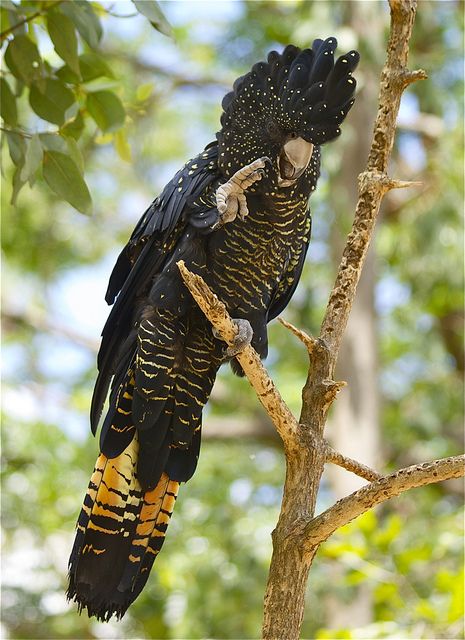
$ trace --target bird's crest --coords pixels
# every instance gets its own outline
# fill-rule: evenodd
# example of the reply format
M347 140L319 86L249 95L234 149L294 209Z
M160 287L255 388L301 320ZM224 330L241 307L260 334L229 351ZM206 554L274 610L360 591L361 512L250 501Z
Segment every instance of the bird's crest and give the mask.
M260 62L254 65L250 72L235 81L232 91L227 94L222 101L223 113L221 119L223 129L249 128L252 122L258 124L270 118L285 131L292 131L317 146L337 137L340 133L339 127L353 104L356 82L352 74L359 61L359 52L351 51L334 61L334 53L338 42L333 36L325 40L318 39L314 41L311 49L302 49L289 44L280 55L277 51L270 51L266 62Z

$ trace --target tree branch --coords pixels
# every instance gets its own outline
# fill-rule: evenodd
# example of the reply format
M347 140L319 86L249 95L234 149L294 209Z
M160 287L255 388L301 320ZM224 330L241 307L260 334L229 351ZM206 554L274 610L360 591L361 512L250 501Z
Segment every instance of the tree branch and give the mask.
M370 481L368 485L344 498L315 518L310 514L297 518L287 532L286 538L298 552L300 572L293 577L305 578L312 560L322 542L338 529L371 508L410 489L465 475L465 456L457 456L411 466L387 476L382 476L359 462L347 457L336 451L325 440L318 440L314 433L308 432L308 441L315 452L322 454L323 462L332 462ZM293 446L300 427L280 395L254 349L250 345L236 356L265 409L275 425L285 444L287 456L297 455L306 449L296 447L291 451L289 443ZM187 287L203 312L224 341L231 345L237 329L225 306L217 297L199 275L193 274L182 260L177 265ZM314 346L313 340L304 332L297 329L289 323L281 321L312 350ZM272 568L270 570L270 580L274 586ZM308 475L307 468L302 468L303 475ZM336 387L346 383L331 383ZM289 491L288 478L285 486Z
M463 477L465 473L465 455L459 455L411 466L400 470L390 475L382 477L347 496L337 502L331 507L316 517L309 520L306 525L303 532L306 538L306 550L311 553L336 530L375 506L383 502L399 495L407 490L453 478Z
M65 325L52 321L38 313L32 314L28 312L22 314L6 309L2 309L1 316L4 331L7 333L18 329L25 329L44 333L45 334L56 334L68 340L74 344L78 344L96 353L99 347L99 343L76 331Z
M259 399L275 425L286 447L291 445L294 441L298 426L296 419L282 399L272 380L271 380L256 351L249 344L243 351L236 356L250 383L256 392ZM184 261L179 261L177 264L184 282L199 306L223 340L231 346L233 339L237 332L237 328L227 311L224 305L211 290L201 277L189 271L185 265Z
M309 570L320 543L340 526L373 506L410 488L464 474L463 461L452 459L419 465L380 479L377 473L331 449L324 441L324 429L329 409L344 383L333 381L334 369L383 196L389 189L415 186L419 184L394 180L387 175L388 163L394 142L397 116L403 91L411 82L427 77L423 70L410 72L406 67L410 40L416 11L416 0L390 0L391 23L386 62L381 74L379 105L366 169L359 177L359 196L351 232L348 237L336 279L322 323L319 337L314 339L287 323L283 323L304 342L309 353L311 365L303 393L302 413L298 422L283 402L253 349L249 345L237 358L284 441L286 457L286 477L280 514L273 536L273 551L264 605L263 639L268 640L296 640L299 636L304 613L305 597ZM369 485L341 501L322 515L314 518L316 500L322 472L328 460L373 481ZM222 338L230 342L236 330L224 307L198 276L191 274L182 262L178 264L183 278L195 299Z
M56 0L56 2L42 9L37 11L21 20L19 22L5 30L0 33L0 43L9 35L22 26L43 15L52 9L54 9L61 4L65 0Z
M230 79L211 75L195 75L182 73L179 69L170 68L152 61L148 62L129 52L114 48L106 47L103 51L105 56L122 60L129 63L136 70L146 74L159 76L167 78L171 82L174 87L191 86L201 88L209 86L216 87L220 90L227 91L235 78Z
M328 444L326 444L325 457L326 462L330 462L339 466L369 481L379 480L382 476L382 475L363 464L353 459L346 456L335 450Z

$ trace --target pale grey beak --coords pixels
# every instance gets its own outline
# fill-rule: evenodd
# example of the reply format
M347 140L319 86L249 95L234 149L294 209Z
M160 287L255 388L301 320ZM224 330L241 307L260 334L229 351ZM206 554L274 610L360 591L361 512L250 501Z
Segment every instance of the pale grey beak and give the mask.
M307 168L312 156L313 148L313 144L299 137L289 140L284 146L278 158L278 166L279 172L278 181L278 185L283 187L292 185L304 172Z

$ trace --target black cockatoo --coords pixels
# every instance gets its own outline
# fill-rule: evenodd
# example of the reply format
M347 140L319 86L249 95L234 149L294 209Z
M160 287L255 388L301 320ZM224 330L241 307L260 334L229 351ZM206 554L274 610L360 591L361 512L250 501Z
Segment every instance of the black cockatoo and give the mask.
M95 432L110 385L109 406L101 428L100 452L78 521L76 537L69 563L69 598L101 620L122 616L144 587L154 560L161 548L181 482L187 482L195 471L200 448L202 409L208 399L219 366L228 359L237 373L242 373L234 355L247 338L262 357L267 355L267 324L287 306L300 278L310 237L308 201L319 176L320 146L340 135L340 125L353 104L356 83L352 75L360 56L353 50L334 61L337 39L315 40L311 48L302 50L290 44L281 54L274 51L234 83L233 90L224 97L220 131L200 155L189 161L172 179L143 215L111 273L106 299L113 307L103 330L91 414L91 429ZM238 345L230 349L215 337L209 324L184 286L176 264L181 258L192 271L201 274L239 324Z

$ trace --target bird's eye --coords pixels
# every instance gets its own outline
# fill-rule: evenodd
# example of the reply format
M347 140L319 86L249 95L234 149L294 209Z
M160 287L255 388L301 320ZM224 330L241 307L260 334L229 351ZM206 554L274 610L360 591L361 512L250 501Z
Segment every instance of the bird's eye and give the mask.
M281 132L280 128L277 123L273 120L269 120L266 125L266 130L268 135L273 138L279 136Z

